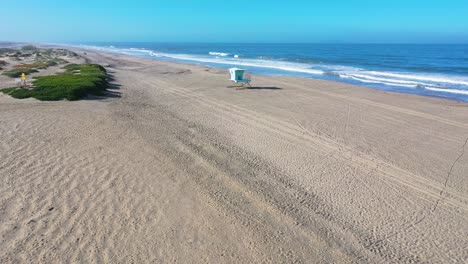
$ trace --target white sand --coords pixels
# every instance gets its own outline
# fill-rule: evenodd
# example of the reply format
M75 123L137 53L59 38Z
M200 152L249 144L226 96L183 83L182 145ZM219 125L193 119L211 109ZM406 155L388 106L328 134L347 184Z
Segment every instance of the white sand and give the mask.
M468 104L419 96L390 93L333 82L295 78L254 76L253 89L239 90L230 87L224 70L86 51L91 60L108 66L120 86L110 98L70 102L41 102L33 99L19 100L0 94L0 263L68 263L72 262L153 263L249 263L386 262L393 263L420 262L443 263L468 261L468 146L462 149L468 137Z

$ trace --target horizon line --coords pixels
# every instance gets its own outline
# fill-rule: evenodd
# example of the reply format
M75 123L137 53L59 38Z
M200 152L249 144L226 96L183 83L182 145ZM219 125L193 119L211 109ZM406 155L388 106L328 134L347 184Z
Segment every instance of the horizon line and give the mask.
M79 44L94 43L98 44L109 43L146 43L169 44L311 44L318 45L316 44L327 45L468 45L468 43L406 43L402 42L402 43L366 42L300 42L302 41L294 42L268 42L264 41L252 42L237 42L215 41L206 41L202 42L192 41L110 41L112 40L106 41L22 41L4 40L0 40L0 43L23 44Z

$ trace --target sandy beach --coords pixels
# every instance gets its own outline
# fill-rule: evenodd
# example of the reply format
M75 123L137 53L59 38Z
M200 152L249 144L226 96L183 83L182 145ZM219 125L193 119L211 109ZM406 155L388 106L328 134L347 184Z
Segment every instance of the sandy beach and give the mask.
M42 102L34 99L19 100L0 93L0 263L286 263L468 263L468 103L382 91L335 82L291 77L253 76L252 89L232 88L226 70L93 51L72 49L92 62L102 64L113 76L113 88L108 96L79 101ZM0 88L12 86L12 79L1 75Z

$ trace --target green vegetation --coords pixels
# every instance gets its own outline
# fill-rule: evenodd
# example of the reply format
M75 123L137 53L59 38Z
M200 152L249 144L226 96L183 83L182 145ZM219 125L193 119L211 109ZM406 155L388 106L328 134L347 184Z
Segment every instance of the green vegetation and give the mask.
M68 61L60 58L56 58L49 60L45 62L44 62L47 67L52 66L58 65L60 64L64 64L68 63Z
M12 78L15 78L20 77L23 72L27 75L28 75L32 73L37 72L39 71L33 68L27 67L21 67L19 68L15 68L8 71L2 73L2 74Z
M38 49L36 46L32 45L26 45L21 48L23 51L34 51Z
M85 64L81 65L71 64L64 67L66 70L64 73L56 75L35 77L33 82L34 88L30 90L18 88L9 88L0 90L2 92L16 98L22 99L32 97L41 100L45 100L49 101L66 99L71 101L74 100L78 100L89 94L98 95L102 95L108 84L108 77L105 68L96 64Z
M36 62L35 63L27 64L20 64L13 67L17 69L22 68L30 68L41 69L45 69L51 66L56 66L56 65L68 63L68 61L58 58L54 58L56 59L46 60L47 61L41 60L36 60Z
M20 77L23 72L27 75L31 74L32 73L38 72L38 69L45 69L51 66L56 66L56 65L68 63L66 60L58 58L54 58L56 59L53 59L42 62L41 61L29 64L21 64L13 66L13 69L10 70L3 73L2 74L12 78L15 78ZM1 66L3 61L0 61L0 69L2 68Z
M42 55L51 57L54 51L53 49L44 49L46 50L42 50Z
M19 88L13 87L12 88L8 88L0 89L0 92L3 92L4 94L8 94L14 90Z
M10 48L0 48L0 55L3 56L5 54L15 52L15 50Z

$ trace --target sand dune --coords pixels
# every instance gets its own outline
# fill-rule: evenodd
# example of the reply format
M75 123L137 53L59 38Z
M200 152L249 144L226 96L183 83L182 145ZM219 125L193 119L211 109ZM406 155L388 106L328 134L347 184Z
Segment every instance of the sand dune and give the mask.
M218 69L87 51L88 60L105 65L115 78L114 96L75 102L42 102L30 99L18 100L0 94L0 263L35 262L49 263L90 262L131 263L225 263L271 262L276 263L422 262L441 263L468 261L468 233L468 108L466 103L380 91L333 82L287 77L254 76L253 89L230 89L226 72Z

